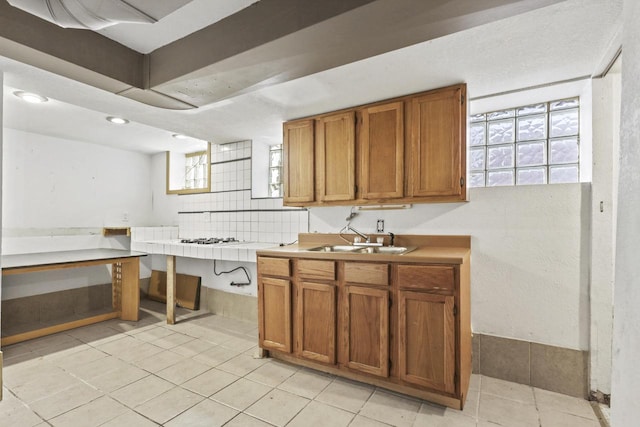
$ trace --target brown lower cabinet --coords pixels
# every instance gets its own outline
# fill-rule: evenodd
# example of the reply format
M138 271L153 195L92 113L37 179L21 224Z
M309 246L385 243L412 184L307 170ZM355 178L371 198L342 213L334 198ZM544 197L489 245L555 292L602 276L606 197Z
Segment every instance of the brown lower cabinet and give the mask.
M343 348L346 358L346 366L351 369L382 377L388 377L389 373L389 291L385 289L370 288L363 286L347 285L344 289L344 326L343 330L344 344Z
M455 335L454 296L435 295L425 292L399 291L398 327L399 337L398 351L399 363L399 377L406 382L439 390L448 393L455 393Z
M260 330L261 337L260 344L263 348L291 352L291 281L273 278L262 278L259 284L259 300L263 301L262 308Z
M327 260L258 256L259 345L273 357L379 386L459 409L464 406L471 372L471 344L468 260L462 264L438 264Z
M336 289L335 284L302 282L298 285L297 312L295 317L297 325L296 332L296 351L300 356L312 360L333 365L336 361L336 314L337 310Z

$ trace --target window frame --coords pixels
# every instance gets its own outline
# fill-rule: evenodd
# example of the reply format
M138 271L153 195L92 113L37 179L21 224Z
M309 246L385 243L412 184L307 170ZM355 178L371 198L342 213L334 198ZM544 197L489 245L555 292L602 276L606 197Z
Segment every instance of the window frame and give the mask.
M268 159L268 163L267 190L267 194L269 198L282 198L284 194L283 181L282 175L283 173L283 144L275 144L269 146ZM279 152L280 154L280 160L279 164L274 165L272 162L272 153ZM273 183L272 180L272 170L278 170L278 178L277 182ZM272 186L278 186L278 195L274 195L272 191Z
M191 179L188 178L190 170L189 169L193 169L198 170L198 168L204 169L205 173L205 182L208 181L206 174L206 168L209 161L206 150L202 151L190 153L185 154L185 160L195 158L197 157L201 159L194 165L185 164L185 177L184 188L187 190L204 188L202 186L198 187L195 184L198 180L197 178ZM188 186L190 181L195 182L193 187Z
M543 185L560 183L581 183L581 152L582 148L581 133L582 97L578 95L528 104L475 114L469 117L469 137L468 141L469 161L468 178L469 188L533 185ZM551 126L554 113L575 110L577 115L576 134L557 136L551 136ZM551 146L553 141L575 140L577 153L575 161L553 163ZM544 118L545 125L542 130L543 134L524 139L519 136L519 124L524 118ZM544 143L542 154L544 158L542 162L520 165L519 150L525 146ZM513 135L505 134L507 140L492 144L489 139L490 135L490 124L497 124L502 121L512 123ZM501 167L490 167L490 151L510 147L512 154L512 159L509 166ZM568 167L575 168L577 175L575 181L552 182L551 177L553 169ZM520 183L520 171L532 171L544 169L543 182L529 183ZM511 183L505 184L489 185L490 173L499 173L509 171L512 177ZM482 168L472 169L474 152L483 151ZM474 141L472 131L474 127L481 130L483 144L472 145ZM481 175L482 185L474 185L474 175ZM556 104L565 102L573 103L574 105L551 107ZM533 107L530 111L524 110Z
M195 194L211 192L211 143L207 142L207 146L206 150L201 150L197 152L189 153L184 154L185 158L191 155L199 155L206 154L205 174L206 180L206 186L198 188L185 188L186 180L186 168L184 169L180 166L181 172L172 171L171 158L173 154L169 151L166 152L166 194ZM184 179L182 179L182 188L171 188L171 173L177 173L184 174ZM177 155L175 152L173 155Z

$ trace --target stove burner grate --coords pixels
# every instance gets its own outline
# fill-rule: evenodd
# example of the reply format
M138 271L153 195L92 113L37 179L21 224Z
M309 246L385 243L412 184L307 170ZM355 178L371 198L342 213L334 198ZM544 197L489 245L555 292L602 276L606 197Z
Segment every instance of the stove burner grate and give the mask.
M179 241L182 243L201 244L206 245L210 244L231 243L240 242L236 238L232 237L221 238L215 237L210 238L204 238L182 239Z

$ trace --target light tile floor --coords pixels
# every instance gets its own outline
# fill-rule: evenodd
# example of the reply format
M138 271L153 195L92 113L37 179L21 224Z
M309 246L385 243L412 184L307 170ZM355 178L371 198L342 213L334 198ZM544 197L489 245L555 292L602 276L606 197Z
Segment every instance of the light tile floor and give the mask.
M178 324L171 326L164 322L164 305L144 300L139 323L114 320L10 346L4 348L4 398L0 405L0 426L24 427L37 426L186 426L350 426L511 427L526 426L599 427L600 423L588 402L543 390L473 374L465 411L456 411L373 387L268 359L255 359L257 330L253 324L200 312L179 311Z

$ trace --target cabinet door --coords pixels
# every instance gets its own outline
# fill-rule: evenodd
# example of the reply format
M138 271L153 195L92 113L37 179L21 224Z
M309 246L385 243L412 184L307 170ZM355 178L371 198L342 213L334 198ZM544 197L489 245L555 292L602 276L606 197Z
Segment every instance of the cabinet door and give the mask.
M398 324L399 350L399 375L402 380L414 384L427 387L449 393L455 393L455 334L454 311L454 297L409 291L399 291L399 320Z
M389 374L389 293L386 289L370 288L350 285L345 288L345 323L343 333L346 343L345 354L347 358L347 366L353 369L387 378Z
M355 115L354 110L321 118L316 121L316 158L317 178L316 187L318 201L332 201L351 200L355 198Z
M464 102L465 86L456 86L432 92L412 99L411 104L411 119L412 167L410 183L410 189L412 196L458 196L462 201L466 196L466 152L465 141L466 126Z
M291 318L291 281L271 278L261 278L259 285L259 299L260 321L259 325L260 333L260 347L267 349L273 349L291 353L291 335L292 331Z
M403 197L404 177L404 118L402 101L366 108L361 111L362 117L362 122L359 135L360 147L360 179L359 184L361 188L360 195L363 199L388 198Z
M283 128L283 173L284 203L290 203L309 202L314 200L314 120L310 119L284 123Z
M297 347L296 353L305 358L330 364L335 364L336 356L336 285L307 282L302 282L298 284L297 314L296 318L297 336L296 343Z

